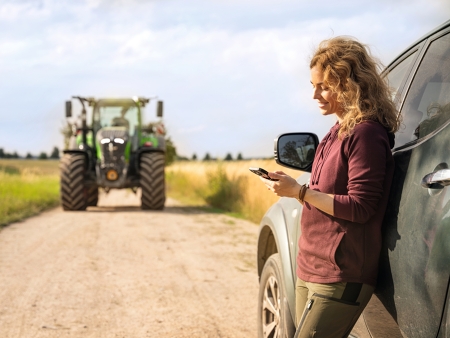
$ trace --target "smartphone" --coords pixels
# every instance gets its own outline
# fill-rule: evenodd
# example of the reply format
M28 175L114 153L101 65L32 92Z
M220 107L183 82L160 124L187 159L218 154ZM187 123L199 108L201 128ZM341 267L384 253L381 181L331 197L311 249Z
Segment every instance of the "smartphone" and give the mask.
M278 179L273 179L269 177L268 173L265 169L261 168L254 167L250 167L249 170L255 174L260 176L264 178L265 179L273 181L278 181Z

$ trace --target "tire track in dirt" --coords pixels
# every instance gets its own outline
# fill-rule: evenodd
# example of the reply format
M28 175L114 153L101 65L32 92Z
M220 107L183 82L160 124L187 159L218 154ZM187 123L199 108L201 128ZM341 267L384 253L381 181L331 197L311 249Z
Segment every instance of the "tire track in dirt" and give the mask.
M0 231L0 337L108 337L256 337L256 311L258 284L255 263L257 232L257 225L223 215L207 213L194 208L185 207L169 199L165 211L141 211L139 197L125 191L112 191L108 196L101 195L99 206L84 212L64 212L59 208L10 226Z

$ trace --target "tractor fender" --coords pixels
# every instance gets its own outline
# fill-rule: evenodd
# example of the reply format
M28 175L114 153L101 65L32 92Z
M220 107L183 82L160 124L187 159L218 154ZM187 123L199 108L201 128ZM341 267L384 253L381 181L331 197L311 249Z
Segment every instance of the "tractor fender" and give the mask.
M165 151L163 149L147 147L145 147L138 149L136 152L135 160L136 162L134 163L136 168L140 168L141 156L145 153L165 153Z
M84 155L86 160L85 165L86 165L86 169L90 168L92 163L91 157L88 151L86 150L71 149L67 150L63 150L63 154L80 154Z

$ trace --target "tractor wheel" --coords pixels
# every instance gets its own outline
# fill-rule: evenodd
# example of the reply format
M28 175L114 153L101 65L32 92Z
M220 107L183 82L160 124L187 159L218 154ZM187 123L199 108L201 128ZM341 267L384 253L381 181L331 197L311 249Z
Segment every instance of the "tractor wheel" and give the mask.
M60 165L60 189L61 203L64 210L73 210L71 211L80 210L78 211L85 210L87 206L86 189L84 185L85 161L84 155L78 154L65 154L61 160Z
M142 190L141 201L141 207L145 210L161 210L164 208L165 198L165 178L164 174L165 158L164 153L145 153L141 155L140 164L140 185Z
M87 189L87 206L97 206L98 201L99 197L99 191L98 187L91 187Z

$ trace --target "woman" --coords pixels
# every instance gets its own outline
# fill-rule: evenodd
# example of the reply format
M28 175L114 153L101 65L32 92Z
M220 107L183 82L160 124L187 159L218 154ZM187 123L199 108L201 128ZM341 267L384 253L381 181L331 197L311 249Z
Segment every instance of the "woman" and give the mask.
M309 185L300 186L295 180L281 171L269 173L270 177L279 181L263 180L267 186L279 196L298 198L303 205L297 262L296 311L297 337L347 337L370 298L376 284L379 257L381 246L381 225L388 199L394 167L391 151L394 141L393 133L398 130L399 123L388 85L380 76L378 63L371 57L367 47L352 38L337 37L322 42L311 59L310 68L313 97L317 102L322 115L335 115L338 120L318 146L313 164Z

